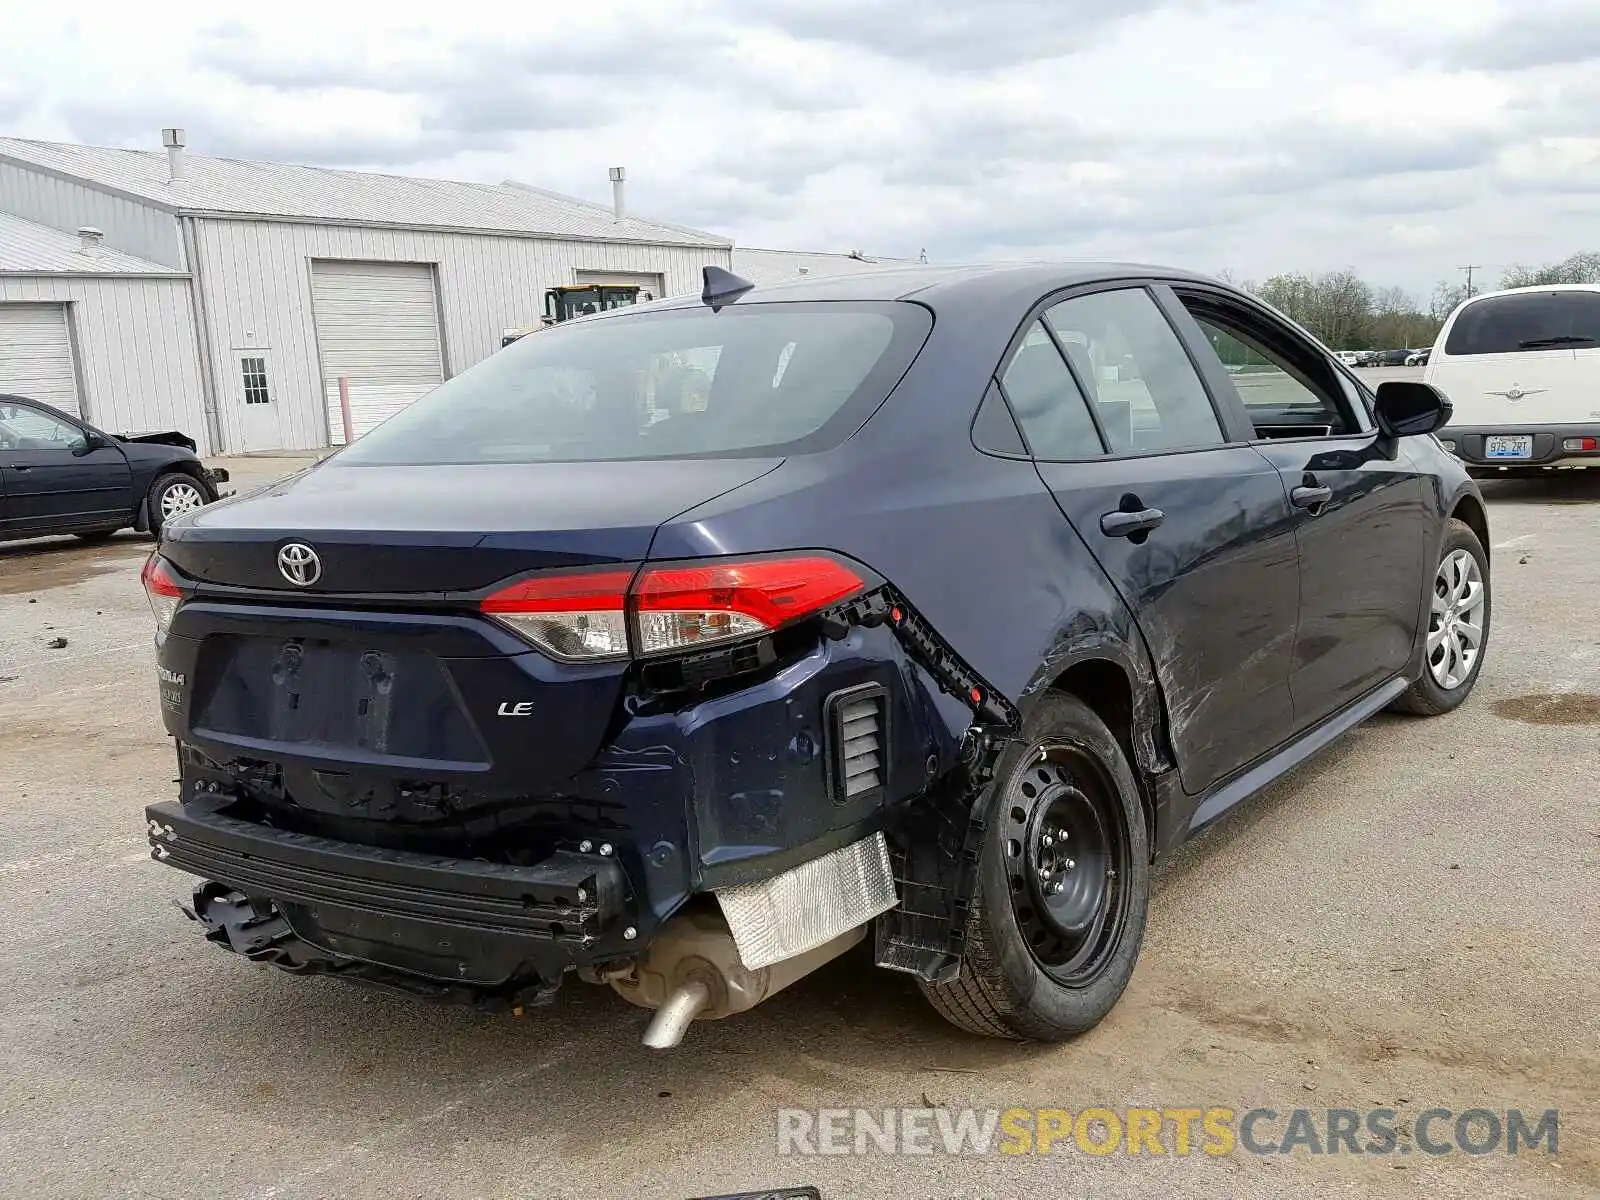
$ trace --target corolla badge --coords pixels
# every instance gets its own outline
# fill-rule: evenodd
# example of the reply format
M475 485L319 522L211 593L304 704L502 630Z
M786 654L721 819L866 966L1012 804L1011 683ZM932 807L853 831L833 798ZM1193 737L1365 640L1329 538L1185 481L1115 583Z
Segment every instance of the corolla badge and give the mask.
M287 581L295 586L304 587L312 585L320 578L322 567L319 557L312 547L302 542L289 542L280 548L277 555L277 561L280 572Z
M1514 383L1511 388L1503 391L1489 391L1484 394L1503 397L1511 401L1516 402L1527 396L1541 393L1549 389L1522 389Z

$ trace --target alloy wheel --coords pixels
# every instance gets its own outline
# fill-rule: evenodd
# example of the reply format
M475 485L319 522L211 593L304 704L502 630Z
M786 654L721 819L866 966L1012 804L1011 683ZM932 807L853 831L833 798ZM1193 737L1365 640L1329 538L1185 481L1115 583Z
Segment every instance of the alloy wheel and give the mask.
M160 502L161 515L164 521L186 512L202 507L204 503L204 499L196 485L180 482L169 486L162 495Z
M1458 549L1445 556L1438 568L1431 598L1430 620L1426 648L1429 669L1436 683L1446 691L1459 687L1471 677L1483 643L1483 616L1487 593L1480 567L1475 557L1468 550Z

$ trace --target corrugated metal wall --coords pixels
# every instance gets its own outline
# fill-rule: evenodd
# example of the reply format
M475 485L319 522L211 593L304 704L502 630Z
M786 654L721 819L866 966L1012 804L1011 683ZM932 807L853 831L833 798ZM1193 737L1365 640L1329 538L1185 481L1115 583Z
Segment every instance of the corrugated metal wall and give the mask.
M536 239L267 222L204 219L197 222L201 283L207 309L224 443L240 445L242 390L233 373L241 349L270 349L285 448L314 448L329 444L311 303L310 262L312 258L435 263L440 288L446 377L461 371L497 350L504 328L538 321L546 287L573 282L578 270L652 273L664 276L668 295L697 291L703 265L730 265L726 248L688 248L630 244L561 242Z
M0 161L0 207L17 216L70 232L82 226L93 226L104 231L106 244L156 263L180 269L184 266L176 217L160 209L6 161Z
M203 453L209 453L198 351L189 301L187 279L134 278L0 277L0 301L68 303L68 317L78 361L83 415L94 424L113 433L180 429L196 439Z

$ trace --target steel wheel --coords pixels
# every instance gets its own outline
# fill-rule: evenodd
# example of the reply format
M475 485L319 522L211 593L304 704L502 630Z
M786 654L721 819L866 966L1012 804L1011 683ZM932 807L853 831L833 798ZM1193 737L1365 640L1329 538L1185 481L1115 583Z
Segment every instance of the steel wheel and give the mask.
M197 486L187 482L177 482L168 486L160 497L160 509L162 521L167 521L178 515L202 507L205 503L204 498Z
M1471 677L1483 642L1483 613L1486 597L1486 589L1478 562L1466 549L1455 549L1441 561L1434 583L1426 651L1429 670L1439 687L1448 691L1460 686Z
M1121 803L1093 760L1073 747L1044 749L1045 757L1030 767L1017 783L1005 816L1005 844L1013 914L1030 953L1044 974L1063 986L1082 989L1099 976L1119 942L1128 914L1129 839Z

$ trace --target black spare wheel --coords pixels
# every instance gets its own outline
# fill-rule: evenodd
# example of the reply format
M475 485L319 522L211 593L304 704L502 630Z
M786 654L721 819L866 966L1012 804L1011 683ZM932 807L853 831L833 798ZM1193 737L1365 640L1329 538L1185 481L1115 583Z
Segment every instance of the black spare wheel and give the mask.
M1137 787L1123 749L1101 718L1078 698L1055 691L1040 698L1025 720L1022 738L1003 757L989 796L988 826L966 932L966 946L959 978L945 985L922 984L924 993L942 1016L972 1033L1039 1040L1060 1040L1093 1028L1114 1006L1131 977L1142 940L1147 911L1150 863L1148 832Z

